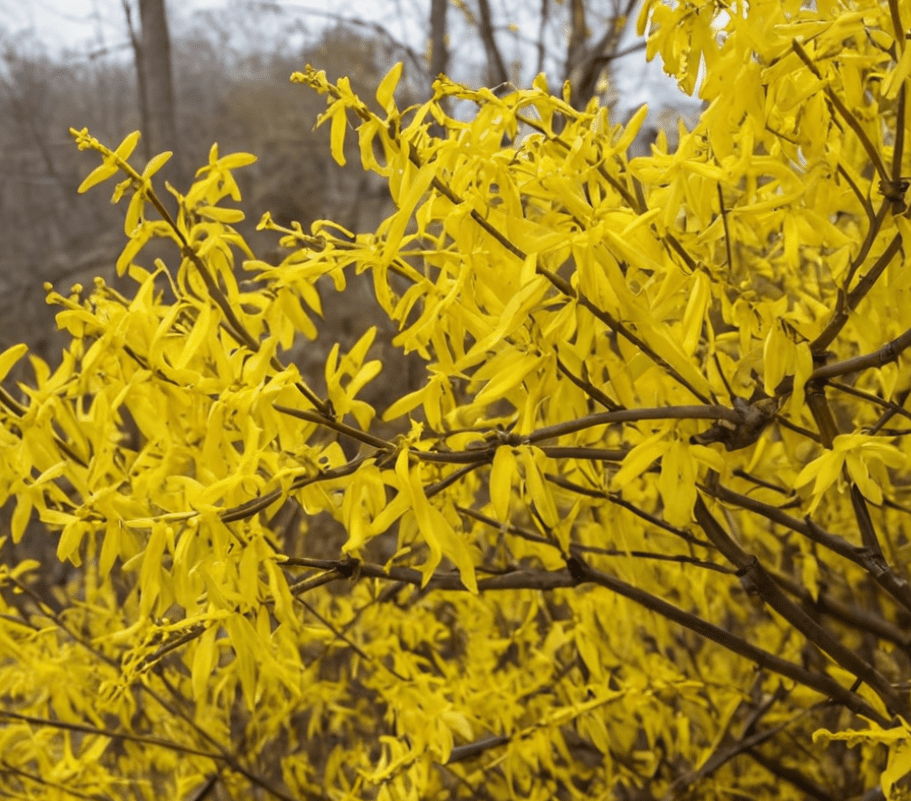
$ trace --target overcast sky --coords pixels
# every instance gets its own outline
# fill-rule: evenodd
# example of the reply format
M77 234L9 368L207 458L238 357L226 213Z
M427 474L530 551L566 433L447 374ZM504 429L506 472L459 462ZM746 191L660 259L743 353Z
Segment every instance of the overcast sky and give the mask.
M78 50L96 48L102 40L108 47L125 37L125 19L121 0L0 0L0 24L15 35L33 33L52 50ZM167 0L169 15L175 20L174 27L179 28L181 18L198 11L209 10L221 10L228 15L232 4L230 0ZM363 17L379 19L384 0L346 0L344 7ZM335 0L307 0L306 6L327 13L340 12L340 3ZM270 0L271 4L290 8L301 5L281 0ZM131 5L136 8L136 0L131 0Z
M0 29L21 41L31 34L50 51L87 54L102 48L114 48L127 42L122 0L0 0ZM322 13L328 15L337 13L380 22L398 39L413 42L422 35L420 29L406 31L407 20L424 20L428 13L430 0L327 0L305 0L301 2L270 0L275 5L282 6L286 11L279 19L307 19L311 29ZM656 111L662 106L679 106L687 100L680 96L671 80L666 78L656 62L646 65L641 51L623 60L623 68L614 71L623 108L633 108L647 101ZM208 10L229 15L232 4L231 0L168 0L169 13L172 18L172 32L189 24L190 16L199 11ZM536 31L530 30L527 35L533 38ZM514 20L521 26L523 20ZM129 50L123 49L126 58Z

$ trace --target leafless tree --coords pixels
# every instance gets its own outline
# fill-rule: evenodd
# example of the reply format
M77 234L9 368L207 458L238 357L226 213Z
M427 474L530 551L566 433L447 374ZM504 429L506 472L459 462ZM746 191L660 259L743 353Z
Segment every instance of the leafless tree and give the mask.
M552 0L540 0L540 5L534 10L526 3L508 4L496 14L490 0L465 0L457 4L468 27L480 41L485 56L484 81L489 87L520 80L515 68L505 54L504 44L509 36L516 42L518 51L536 54L534 73L546 72L553 85L558 86L568 79L571 83L573 105L580 109L595 95L603 94L616 60L644 47L644 43L637 42L622 48L624 36L634 16L638 0L569 0L557 3ZM523 32L522 28L537 28L532 38ZM528 77L530 63L526 63L522 72Z
M598 93L598 83L609 75L612 62L629 51L620 51L621 38L638 0L612 0L609 15L601 15L603 27L598 35L591 24L590 9L586 9L585 0L572 0L570 14L570 33L566 59L565 76L571 81L573 106L581 109L589 99ZM642 44L635 44L634 49L641 49Z

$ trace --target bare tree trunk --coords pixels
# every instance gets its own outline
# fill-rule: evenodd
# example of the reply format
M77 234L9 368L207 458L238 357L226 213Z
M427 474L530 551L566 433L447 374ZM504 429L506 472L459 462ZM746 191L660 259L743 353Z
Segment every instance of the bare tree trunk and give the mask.
M449 0L431 0L430 21L430 62L429 66L431 78L435 79L441 75L446 74L448 67L448 50L446 13ZM434 121L430 128L431 135L441 137L445 135L444 128ZM449 108L448 98L443 98L442 107L448 114Z
M572 0L570 10L570 27L565 72L567 79L571 77L574 70L585 57L586 44L589 34L586 17L584 0Z
M143 137L141 145L144 156L148 161L154 155L150 139L151 126L149 105L147 93L147 83L142 43L140 37L133 24L130 0L122 0L122 6L124 10L130 40L134 55L137 84L140 121L140 129L148 134Z
M479 30L487 57L488 65L488 85L492 88L508 82L509 76L495 37L489 0L478 0L479 16Z
M166 150L175 150L171 175L180 172L177 150L178 142L176 123L170 40L165 4L165 0L139 0L139 7L142 32L142 60L148 108L148 131L149 145L153 154Z
M540 74L544 71L544 62L546 51L544 40L544 36L549 16L549 0L541 0L540 17L537 46L537 58L535 74L536 76Z
M448 0L431 0L430 27L431 31L430 44L430 73L433 78L446 73L448 64L447 29L446 16Z

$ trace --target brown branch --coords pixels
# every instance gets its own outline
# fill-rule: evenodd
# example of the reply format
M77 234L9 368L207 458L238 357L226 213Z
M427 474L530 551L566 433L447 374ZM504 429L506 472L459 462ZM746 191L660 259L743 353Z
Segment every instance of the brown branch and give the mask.
M820 367L814 370L807 381L820 381L872 368L878 368L897 360L902 352L911 345L911 327L899 336L872 352Z
M489 750L502 746L510 742L511 738L504 735L498 735L474 742L452 748L449 759L446 764L448 765L474 758Z
M911 704L897 694L886 679L873 666L866 662L808 615L796 603L786 596L756 556L743 550L713 516L701 496L697 496L694 512L697 521L718 550L737 568L744 581L748 581L763 600L809 641L829 655L840 665L865 683L877 694L892 713L906 715L911 711Z
M727 210L725 206L723 195L720 182L717 182L716 186L723 226L725 234L725 245L728 270L733 270L734 265L733 262L732 249Z
M847 295L851 284L857 272L866 260L881 229L891 205L888 201L881 202L858 252L851 261L841 287L842 293L839 297L840 300Z
M581 446L545 446L540 447L541 451L551 459L574 459L592 461L620 462L629 454L629 449L614 449L592 448Z
M883 639L894 643L906 650L911 650L911 634L907 633L897 626L879 616L857 607L844 603L822 591L815 597L803 584L791 577L775 571L770 571L777 583L807 606L823 614L830 615L846 625L863 632L871 632Z
M272 407L282 413L326 427L352 439L372 446L382 450L393 450L394 446L391 442L354 428L334 419L311 411L292 408L276 403Z
M852 505L863 545L865 567L873 578L909 610L911 610L911 587L905 579L896 576L885 559L865 498L850 475L846 463L841 470L850 488ZM808 382L806 401L820 431L821 440L824 447L831 449L838 430L822 386L814 382Z
M597 488L588 488L571 481L561 476L557 476L549 473L544 475L548 481L572 492L594 498L600 498L623 508L651 524L680 538L689 543L710 549L714 548L711 543L695 536L683 529L671 525L656 515L651 514L622 498L621 494L617 492L610 492Z
M44 787L48 787L76 798L88 799L91 801L109 801L106 797L96 793L90 794L81 792L72 788L67 787L61 783L50 781L36 774L21 769L11 765L5 761L0 761L0 775L5 774L13 775L21 779L27 780Z
M887 410L893 415L898 415L911 419L911 412L898 404L894 402L886 400L878 396L860 389L839 382L828 380L827 385L840 392L851 395L874 404Z
M843 177L848 184L864 211L871 226L875 224L876 214L869 199L863 194L858 186L844 167L839 159L837 170Z
M775 418L776 422L782 427L807 438L815 442L820 442L820 438L818 434L794 423L781 415L776 415Z
M435 483L425 488L425 496L429 498L433 497L449 487L473 471L483 466L484 462L472 463L459 468L449 475Z
M890 408L879 419L870 430L870 434L875 434L882 430L888 421L897 413ZM911 393L911 387L898 392L898 405L903 406Z
M647 420L667 420L671 419L684 420L706 419L715 421L726 420L735 424L741 422L742 416L734 409L717 405L707 404L703 406L673 406L644 409L627 409L593 414L576 420L572 420L541 428L524 437L524 441L530 444L558 437L596 426Z
M902 45L907 46L906 38L907 34L902 21L899 6L897 0L888 0L889 9L893 28L893 33L898 52L896 55L900 55L903 49ZM899 127L901 127L901 121L899 121Z
M885 572L889 570L881 545L872 520L866 500L857 485L851 480L850 487L850 494L853 509L860 533L862 543L879 571ZM844 470L845 477L850 481L850 477L846 464Z
M854 290L844 295L830 321L823 330L811 344L811 351L815 354L822 354L836 338L848 320L851 313L868 293L891 261L901 249L902 239L901 234L896 234L870 269L860 280Z
M724 748L718 747L699 769L687 773L677 778L665 794L663 801L673 801L684 796L688 788L715 772L737 756L761 745L779 734L793 723L793 720L788 720L774 727L739 739Z
M671 604L643 590L593 568L576 555L573 568L581 581L587 581L604 587L670 620L766 669L784 676L815 690L860 715L871 718L886 729L893 723L873 708L863 699L828 676L810 671L794 663L777 656L727 631Z
M755 761L773 775L791 784L811 798L817 799L817 801L833 801L832 796L829 792L794 769L785 766L768 758L757 749L750 748L746 753Z
M558 350L555 347L557 368L567 379L591 398L603 406L610 411L618 411L624 408L609 397L600 389L596 387L586 378L577 376L568 369L560 358ZM583 360L582 365L583 372L585 372L585 363Z
M857 136L881 180L889 181L889 174L878 151L867 135L858 119L830 87L826 85L822 88L825 94ZM824 81L818 69L797 39L792 39L793 50L819 81Z
M215 761L221 761L227 758L222 754L206 751L177 743L161 738L102 728L86 724L74 723L26 715L8 710L0 709L0 718L28 723L32 725L106 737L113 739L129 741L162 748L176 752L190 755L206 757Z
M227 523L248 518L266 509L274 503L282 499L288 493L280 487L237 506L223 510L218 514L221 521ZM319 472L315 474L305 473L293 480L288 491L297 490L314 483L332 480L350 475L371 457L362 456L335 468Z
M544 591L575 586L577 582L570 574L568 570L550 571L526 570L516 570L501 574L479 579L477 583L479 592L526 589ZM458 574L433 574L424 585L424 573L414 568L406 567L391 567L387 569L377 565L360 565L360 572L363 576L421 586L425 590L454 591L468 591Z
M895 214L905 211L905 205L904 196L908 188L908 182L902 175L902 165L905 141L905 125L907 89L907 79L905 79L899 89L896 119L895 141L893 146L892 169L892 179L884 193L887 197L892 196L892 209ZM894 8L896 15L898 10L894 0L890 0L890 8Z
M701 489L721 501L758 514L773 522L798 533L861 566L865 564L861 551L845 538L827 531L807 517L800 519L789 515L777 506L764 503L750 496L739 493L717 482L696 485Z
M883 570L883 565L874 558L869 549L855 546L841 536L828 532L815 522L808 516L802 519L792 517L779 508L734 491L716 482L699 486L700 490L706 492L719 500L759 514L769 520L805 536L812 541L817 543L860 566L891 596L911 612L911 588L905 580L899 577L891 570Z

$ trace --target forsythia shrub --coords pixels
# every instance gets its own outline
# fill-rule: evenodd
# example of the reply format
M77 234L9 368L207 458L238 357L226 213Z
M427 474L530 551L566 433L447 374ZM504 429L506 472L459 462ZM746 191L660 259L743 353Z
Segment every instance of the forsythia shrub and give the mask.
M907 564L911 544L908 381L911 310L905 136L911 55L909 2L776 2L646 4L639 23L668 69L690 90L703 63L704 116L671 150L661 133L649 157L627 158L645 111L620 127L594 102L578 113L544 83L500 97L439 79L429 103L400 111L394 99L400 65L378 87L379 113L313 68L292 78L327 96L332 152L341 163L350 123L355 122L363 167L385 177L397 210L373 233L353 235L328 222L282 228L265 216L288 255L276 266L257 259L233 227L243 217L232 172L254 158L212 152L172 216L151 182L166 153L139 170L129 161L138 133L112 151L82 130L75 142L103 157L82 190L118 176L114 199L129 198L119 270L136 284L129 297L98 280L92 292L48 293L71 340L55 368L32 356L33 382L0 391L0 496L13 510L0 573L0 794L8 798L551 799L803 798L906 797L911 761L911 600ZM322 376L302 374L288 353L319 330L320 288L344 291L351 272L371 275L377 304L399 328L392 345L426 362L424 383L376 409L358 396L384 366L371 356L372 328L349 350L331 349ZM57 559L71 565L55 585L37 562L12 558L40 530L54 532ZM144 257L150 240L173 242L174 263ZM443 112L444 97L477 107L467 122ZM25 354L19 346L0 355L1 377Z

